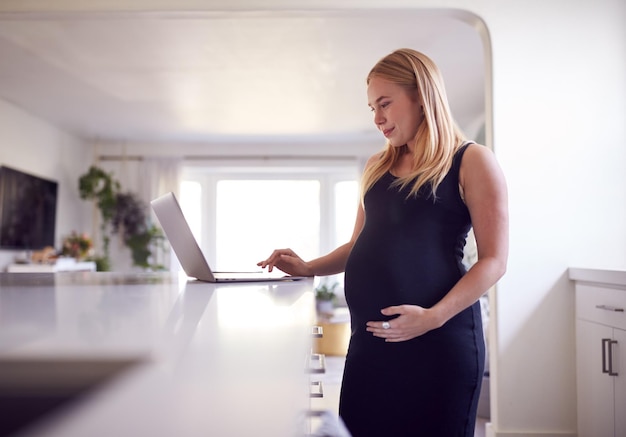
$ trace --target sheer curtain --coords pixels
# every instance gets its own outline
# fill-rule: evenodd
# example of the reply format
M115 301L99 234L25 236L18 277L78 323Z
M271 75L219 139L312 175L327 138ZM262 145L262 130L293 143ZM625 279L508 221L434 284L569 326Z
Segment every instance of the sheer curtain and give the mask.
M172 192L179 198L179 190L181 179L182 159L176 158L148 158L141 161L141 173L143 181L141 189L137 193L150 209L151 222L160 228L158 220L149 206L151 200L168 192ZM164 244L163 246L155 249L153 254L154 262L161 265L165 266L166 269L174 271L179 269L179 265L176 258L172 255L171 250L168 244Z
M135 194L144 204L146 208L146 214L152 224L160 226L150 207L150 201L164 193L171 191L178 195L181 176L182 158L170 157L143 157L139 159L101 160L98 165L104 170L112 173L114 178L119 181L123 193L129 192ZM130 250L126 247L118 236L112 236L110 244L110 255L113 271L131 271L136 269L133 265ZM156 250L154 262L164 265L166 268L170 268L173 261L168 247L163 250Z
M181 177L182 159L178 158L158 157L145 158L139 162L138 174L140 174L139 185L136 192L142 200L148 204L153 199L167 192L173 192L178 196Z

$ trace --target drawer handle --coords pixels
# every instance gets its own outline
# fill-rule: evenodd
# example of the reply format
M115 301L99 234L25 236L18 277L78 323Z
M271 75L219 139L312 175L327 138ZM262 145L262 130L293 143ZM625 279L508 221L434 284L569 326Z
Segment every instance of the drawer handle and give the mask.
M624 312L624 308L617 307L608 305L596 305L597 310L598 309L615 312Z
M615 340L606 338L602 340L602 373L608 374L610 376L619 376L619 373L613 371L613 346L619 343Z
M314 354L309 355L307 370L310 373L325 373L325 356L322 354Z
M323 336L323 327L321 326L313 326L312 329L312 337L315 338L322 338Z
M320 381L311 381L310 390L310 397L313 398L323 398L323 389L322 382Z

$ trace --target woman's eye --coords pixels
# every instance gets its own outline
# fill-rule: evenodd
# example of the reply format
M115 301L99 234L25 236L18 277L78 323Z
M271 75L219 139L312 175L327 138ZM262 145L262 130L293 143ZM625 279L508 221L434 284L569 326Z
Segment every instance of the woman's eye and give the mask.
M385 101L387 102L382 102L379 104L378 104L377 108L376 108L372 106L369 107L370 111L372 112L376 112L377 109L384 109L390 105L391 103L391 101Z

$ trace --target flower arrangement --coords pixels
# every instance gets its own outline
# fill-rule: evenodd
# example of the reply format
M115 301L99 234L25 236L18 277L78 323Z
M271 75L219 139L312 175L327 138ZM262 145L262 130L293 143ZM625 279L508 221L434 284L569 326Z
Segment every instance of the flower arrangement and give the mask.
M73 230L70 235L64 238L62 244L61 255L76 258L77 260L84 259L91 254L93 247L93 243L90 237L85 233L78 233Z

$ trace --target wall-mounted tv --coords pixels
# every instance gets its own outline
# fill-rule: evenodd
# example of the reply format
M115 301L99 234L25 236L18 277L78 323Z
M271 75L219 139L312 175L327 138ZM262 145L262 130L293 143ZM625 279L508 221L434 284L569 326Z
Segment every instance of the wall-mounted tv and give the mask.
M36 250L55 245L55 232L58 186L57 182L40 177L6 166L0 166L0 249Z

